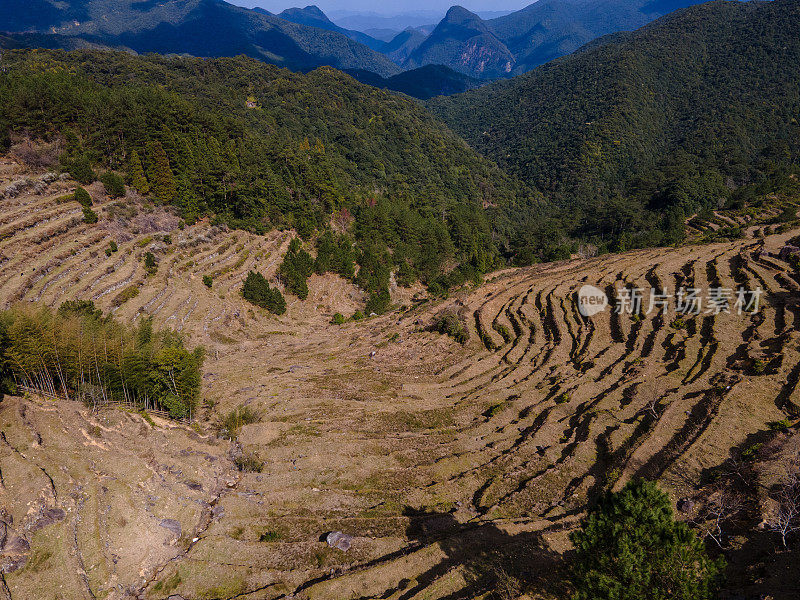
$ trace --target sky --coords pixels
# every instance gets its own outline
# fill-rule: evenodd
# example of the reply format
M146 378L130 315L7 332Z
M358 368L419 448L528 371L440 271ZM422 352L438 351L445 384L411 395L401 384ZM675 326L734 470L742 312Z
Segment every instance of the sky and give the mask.
M472 11L488 11L517 10L530 4L535 0L376 0L301 0L297 2L290 0L229 0L236 5L251 7L259 6L274 13L287 8L298 6L303 7L310 4L317 4L325 13L341 11L345 11L377 13L383 15L395 15L419 10L440 12L444 14L451 5L458 4Z

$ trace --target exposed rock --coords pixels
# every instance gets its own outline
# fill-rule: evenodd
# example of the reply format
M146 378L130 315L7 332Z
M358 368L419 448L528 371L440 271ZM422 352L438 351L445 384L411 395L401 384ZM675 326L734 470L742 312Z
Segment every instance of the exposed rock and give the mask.
M688 498L682 498L677 502L677 506L678 510L682 513L690 513L693 509L696 503L692 499Z
M346 552L350 549L352 542L352 536L351 536L338 531L329 533L326 537L326 541L329 547L338 549Z
M163 519L159 524L159 526L173 533L176 537L180 537L182 530L180 522L174 519Z
M66 513L63 509L57 508L45 508L40 514L30 525L28 529L32 532L36 531L62 520L66 517Z
M27 562L30 552L30 546L27 540L20 536L14 534L6 522L0 522L0 573L10 573L24 567Z

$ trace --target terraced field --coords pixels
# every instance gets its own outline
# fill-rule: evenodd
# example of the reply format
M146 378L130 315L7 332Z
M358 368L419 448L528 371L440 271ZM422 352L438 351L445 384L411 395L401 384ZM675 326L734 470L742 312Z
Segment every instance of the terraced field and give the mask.
M562 598L567 534L599 492L638 476L658 480L674 499L693 498L700 506L709 495L709 474L753 451L757 443L786 444L790 434L770 432L770 424L800 413L799 276L777 253L798 232L763 224L781 211L769 208L758 218L742 219L749 236L732 242L639 251L504 271L443 301L417 303L409 310L340 326L328 324L333 312L352 313L364 301L358 289L334 277L312 277L308 301L292 301L286 316L275 318L242 302L237 289L250 268L273 277L289 234L257 236L200 223L179 230L177 218L161 208L139 204L139 214L123 219L97 186L91 190L101 218L97 225L83 224L76 202L58 202L75 184L57 181L3 200L0 215L0 302L38 301L53 305L72 298L90 299L126 320L148 315L208 347L203 393L208 405L195 443L210 445L230 488L214 497L215 517L183 515L184 529L198 532L177 554L153 557L135 578L103 589L104 597L183 598L435 599L482 598L494 587L522 580L531 597ZM605 291L611 302L623 287L675 291L682 288L718 288L763 290L759 310L739 314L731 301L730 312L677 315L673 300L665 313L645 310L635 315L608 310L587 318L578 311L577 291L587 283ZM207 434L216 415L245 403L261 412L261 422L243 427L237 446L265 463L260 473L236 473L227 457L229 445ZM8 596L19 599L33 580L47 590L58 563L47 559L5 576ZM797 580L742 571L736 589L795 599ZM463 346L426 328L444 309L457 312L471 334ZM93 538L93 561L109 570L115 559L110 535L99 527ZM755 527L767 509L767 478L750 499L756 508L742 517L740 527ZM333 530L353 536L348 551L328 546L323 537ZM86 597L99 597L100 583L91 577L72 586ZM19 408L4 402L0 409L4 431L18 421ZM30 448L27 459L51 472L46 451ZM148 276L141 257L147 250L157 255L158 272ZM53 486L66 498L77 482L53 476ZM101 522L104 512L83 505L83 521ZM160 425L158 433L172 439L191 430ZM69 443L40 430L40 445ZM19 175L8 161L2 174L9 182ZM135 508L142 499L123 490L120 495ZM35 412L48 406L45 400L27 399ZM186 458L174 451L168 460L178 468ZM409 293L398 294L397 304L413 305ZM201 283L204 274L215 275L211 291ZM49 543L45 527L32 545ZM119 251L106 254L110 238L118 243ZM721 226L695 223L700 232Z

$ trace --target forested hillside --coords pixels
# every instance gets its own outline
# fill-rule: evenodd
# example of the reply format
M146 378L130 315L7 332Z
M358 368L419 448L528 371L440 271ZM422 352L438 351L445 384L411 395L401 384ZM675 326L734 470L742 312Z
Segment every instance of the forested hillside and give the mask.
M51 34L97 43L108 46L129 48L137 52L180 53L209 57L247 55L271 63L297 70L307 70L326 65L342 68L366 69L387 77L397 73L399 69L386 57L351 39L338 30L333 31L291 22L263 11L248 10L220 0L168 0L164 2L136 2L132 0L72 0L57 2L53 0L5 0L0 7L0 31Z
M538 66L556 58L570 54L589 42L601 36L617 32L634 30L665 14L683 7L698 3L697 0L539 0L520 10L494 18L485 19L457 5L452 8L434 31L407 59L403 66L420 66L428 64L442 64L473 77L496 78L525 73Z
M672 243L681 239L685 218L705 209L756 202L769 193L796 189L800 140L800 37L800 1L778 0L774 2L714 2L686 9L630 34L621 34L519 77L453 97L433 100L429 106L477 149L540 191L559 206L565 229L572 236L591 239L605 250Z
M476 155L466 144L415 102L363 85L334 69L322 68L303 76L246 58L207 60L150 56L146 58L107 52L14 51L3 54L4 73L0 77L0 131L7 147L12 133L62 140L61 165L80 181L89 183L99 167L124 172L130 185L144 195L179 207L187 223L206 215L234 226L261 232L274 228L293 228L305 238L330 226L332 217L346 229L355 232L359 244L362 287L376 294L387 288L390 270L404 265L408 282L419 278L428 283L461 263L475 276L500 264L498 253L485 207L504 207L521 197L519 186L492 164Z

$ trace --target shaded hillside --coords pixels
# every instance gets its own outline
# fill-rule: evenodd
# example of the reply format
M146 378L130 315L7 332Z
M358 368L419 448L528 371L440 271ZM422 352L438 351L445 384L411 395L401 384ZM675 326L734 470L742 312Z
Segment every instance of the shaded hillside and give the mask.
M456 6L450 9L445 17L431 34L409 56L405 64L408 67L417 67L429 64L443 64L455 70L481 78L496 78L510 74L514 66L515 59L503 42L490 32L480 17L461 7Z
M0 31L50 33L80 38L107 45L128 47L138 52L185 53L197 56L234 56L243 54L293 69L304 70L326 65L342 68L366 69L388 77L400 70L387 58L338 32L293 23L261 11L247 10L219 0L169 0L165 2L134 2L130 0L100 0L60 2L37 0L35 8L26 0L8 0L0 11Z
M699 210L715 208L726 203L740 206L771 192L794 186L800 147L797 116L800 111L800 12L797 0L780 0L768 3L711 3L686 9L630 34L623 34L510 81L491 85L459 96L432 101L431 108L479 150L559 203L571 231L608 248L670 243L681 238L684 219Z
M26 33L6 33L0 35L0 48L5 49L25 49L40 48L58 50L99 49L112 49L105 45L91 42L80 38L50 34Z
M409 28L399 33L382 48L382 52L398 64L403 64L409 57L425 40L427 36L419 30L414 28Z
M694 0L542 0L511 14L485 20L471 13L467 22L460 29L453 26L451 13L441 22L439 32L430 36L425 44L425 49L416 54L408 63L416 66L437 62L476 77L498 77L524 73L541 64L573 52L595 38L614 32L634 30L659 17L679 8L698 3ZM454 7L450 11L462 15L468 11L460 7Z
M304 8L293 8L287 9L276 15L283 19L297 24L309 26L337 32L374 50L381 51L385 43L359 31L350 30L340 27L334 23L315 5L311 5Z
M383 78L373 73L366 71L346 71L359 81L375 87L398 91L423 100L429 99L435 96L461 93L480 86L485 82L455 71L442 65L429 65L406 71L388 78Z

